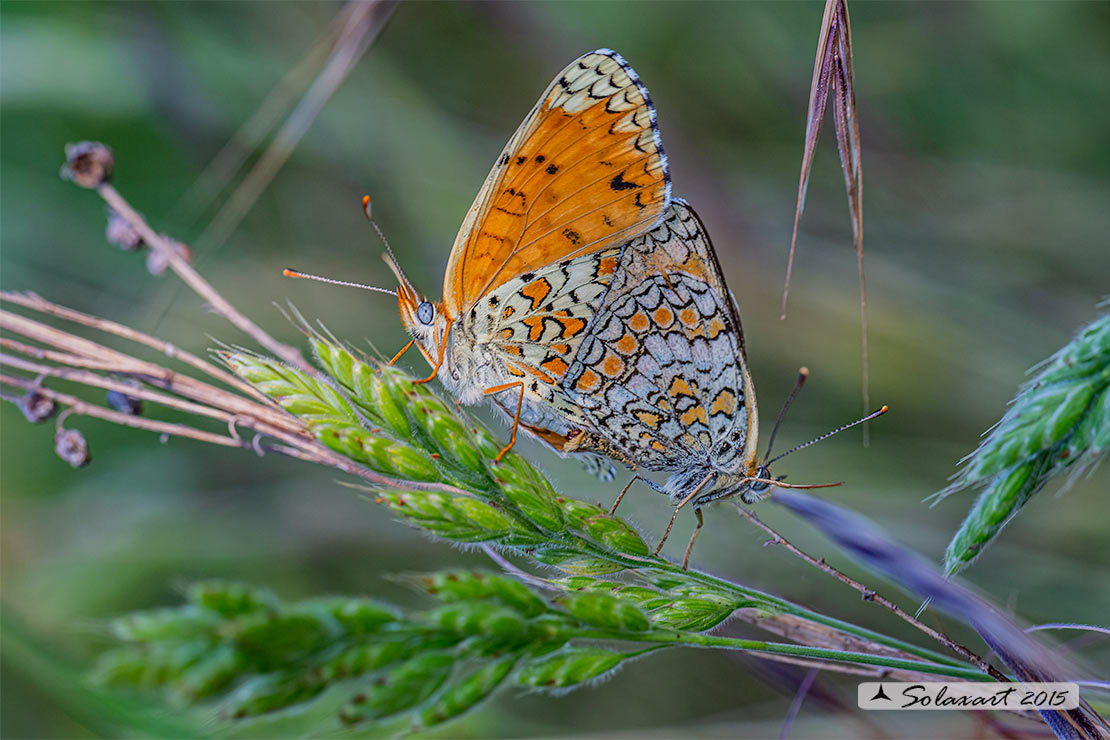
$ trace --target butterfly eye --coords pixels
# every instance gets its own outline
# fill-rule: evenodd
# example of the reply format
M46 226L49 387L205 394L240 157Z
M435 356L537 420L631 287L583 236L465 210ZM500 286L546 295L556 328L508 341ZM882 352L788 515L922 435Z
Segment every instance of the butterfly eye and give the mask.
M429 326L433 323L435 312L433 305L429 301L425 301L418 304L416 315L418 320L423 324Z

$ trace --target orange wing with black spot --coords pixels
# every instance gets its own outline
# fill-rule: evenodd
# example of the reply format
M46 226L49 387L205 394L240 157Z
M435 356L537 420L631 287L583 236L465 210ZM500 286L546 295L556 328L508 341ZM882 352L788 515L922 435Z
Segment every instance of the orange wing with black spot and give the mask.
M602 49L580 57L556 77L504 149L484 183L457 236L445 274L444 305L449 318L459 318L483 296L512 279L557 262L617 247L659 224L670 200L670 178L650 97L633 70L616 52Z

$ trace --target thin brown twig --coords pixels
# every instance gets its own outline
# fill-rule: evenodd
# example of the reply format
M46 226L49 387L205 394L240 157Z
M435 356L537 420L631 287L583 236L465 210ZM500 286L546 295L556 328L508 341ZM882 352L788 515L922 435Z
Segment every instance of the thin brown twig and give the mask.
M384 26L396 5L396 0L372 0L368 2L351 2L345 12L347 17L326 64L282 126L268 147L227 200L198 240L198 244L219 245L228 237L283 165L324 107Z
M155 232L121 194L109 182L102 182L95 188L105 202L136 231L150 248L158 250L165 258L169 267L214 310L261 345L288 363L306 372L315 372L298 349L277 340L239 311L194 269L176 247L163 236Z
M824 661L818 659L806 658L762 652L751 652L751 657L813 669L846 674L880 678L890 680L916 682L935 680L935 676L918 672L875 666L862 666Z
M768 543L781 546L793 554L859 592L865 600L878 604L967 660L996 680L1004 682L1010 681L1004 675L979 656L947 635L923 623L884 596L848 576L826 562L824 558L815 558L794 545L774 529L765 523L755 514L743 506L737 506L739 513L773 538Z
M0 337L0 345L7 348L25 355L39 359L62 363L71 367L114 372L126 372L125 368L118 362L89 358L74 354L27 345L7 337Z
M178 360L199 370L233 388L252 396L269 405L275 405L273 401L255 388L232 374L193 354L172 344L119 323L81 312L52 302L33 292L0 291L0 300L5 301L116 335L159 351L169 358Z
M245 445L229 437L204 431L185 425L148 419L110 410L84 401L74 396L56 391L40 385L33 381L6 375L0 375L0 383L35 391L58 402L70 407L74 414L98 418L125 426L159 433L192 438L200 441L228 447L241 447Z
M284 428L304 436L307 432L302 421L274 406L260 404L186 375L131 356L26 317L0 309L0 327L79 356L67 362L71 365L122 373L139 377L154 385L211 406L225 409L231 412L263 419L273 426Z
M131 385L125 382L111 379L83 369L51 366L31 362L8 354L0 353L0 364L16 368L89 386L118 391L127 395L188 413L226 421L233 419L236 415L206 405L180 399L174 396Z

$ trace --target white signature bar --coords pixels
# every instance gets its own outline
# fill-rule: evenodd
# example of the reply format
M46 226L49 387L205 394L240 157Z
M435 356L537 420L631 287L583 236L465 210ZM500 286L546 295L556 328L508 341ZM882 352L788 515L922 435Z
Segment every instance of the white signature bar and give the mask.
M858 686L858 706L866 710L1064 710L1077 708L1079 703L1079 687L1074 683L927 682L921 683L899 682L864 682Z

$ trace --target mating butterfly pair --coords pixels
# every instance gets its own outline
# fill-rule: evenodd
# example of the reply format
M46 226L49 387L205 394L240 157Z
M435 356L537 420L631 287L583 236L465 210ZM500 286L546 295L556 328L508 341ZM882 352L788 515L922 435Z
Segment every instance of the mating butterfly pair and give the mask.
M436 376L462 403L473 404L488 396L514 420L508 451L521 427L562 454L609 457L634 468L673 473L662 487L645 480L681 506L692 501L701 527L701 505L733 495L752 503L770 484L756 457L758 415L738 311L702 223L687 202L672 197L670 177L650 96L633 70L616 52L603 49L581 56L556 77L505 147L485 181L456 238L445 273L442 304L430 302L414 289L391 256L386 259L399 281L398 300L402 320Z

